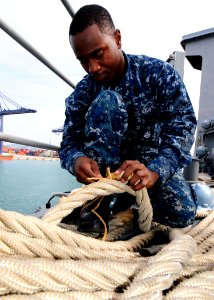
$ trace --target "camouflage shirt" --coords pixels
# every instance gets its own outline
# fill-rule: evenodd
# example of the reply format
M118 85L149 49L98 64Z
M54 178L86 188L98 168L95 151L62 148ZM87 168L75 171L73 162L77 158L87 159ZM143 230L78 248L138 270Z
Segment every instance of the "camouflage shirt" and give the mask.
M66 169L73 174L73 165L76 158L80 156L85 156L84 149L84 138L85 116L93 100L101 90L111 90L116 92L121 95L129 115L128 122L128 136L126 146L123 151L124 155L123 159L137 159L144 164L151 170L159 174L161 181L165 181L179 169L190 163L191 159L190 150L193 144L196 125L196 121L192 105L182 79L176 70L169 64L161 60L143 55L134 55L124 54L127 65L126 72L121 81L114 86L102 86L87 74L78 84L74 91L66 100L66 119L65 119L63 136L59 153L62 167Z

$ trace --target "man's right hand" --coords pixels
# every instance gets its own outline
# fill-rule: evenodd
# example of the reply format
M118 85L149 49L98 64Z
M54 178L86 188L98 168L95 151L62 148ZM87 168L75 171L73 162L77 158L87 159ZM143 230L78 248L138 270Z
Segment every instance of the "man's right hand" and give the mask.
M100 171L98 165L96 161L90 158L83 156L84 157L79 157L75 160L74 169L75 175L77 180L82 183L87 184L91 183L90 179L88 178L95 177L102 178L102 176L100 173Z

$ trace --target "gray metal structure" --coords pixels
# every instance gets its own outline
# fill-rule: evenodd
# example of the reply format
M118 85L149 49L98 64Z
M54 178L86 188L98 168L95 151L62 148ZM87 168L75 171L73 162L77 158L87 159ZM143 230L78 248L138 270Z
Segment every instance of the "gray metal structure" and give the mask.
M183 36L181 44L185 51L185 55L188 60L192 66L194 68L201 71L201 76L200 97L199 101L198 122L196 140L196 147L195 151L196 155L199 159L200 165L200 172L207 173L212 177L214 174L214 108L213 104L214 98L214 27L209 29L203 30L198 32Z
M185 51L185 55L188 60L194 69L201 70L201 77L200 98L199 102L198 123L198 127L203 120L210 120L214 115L213 103L214 99L214 37L214 28L204 30L183 36L182 39L181 44Z
M182 79L184 75L184 65L185 53L180 51L175 51L171 54L170 54L167 60L167 62L171 64L178 72L180 75Z
M67 11L73 19L75 12L68 1L66 0L61 0L62 4L63 4Z

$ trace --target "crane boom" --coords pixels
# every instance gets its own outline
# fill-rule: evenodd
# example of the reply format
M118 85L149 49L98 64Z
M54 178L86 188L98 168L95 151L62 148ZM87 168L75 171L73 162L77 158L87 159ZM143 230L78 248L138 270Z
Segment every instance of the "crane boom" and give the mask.
M7 115L19 114L28 113L35 113L36 111L37 110L22 108L14 110L5 110L5 109L0 111L0 116Z
M0 116L9 115L17 114L30 113L35 113L36 111L37 110L25 108L21 106L6 96L1 92L0 93ZM12 108L8 107L11 106L12 106ZM14 108L15 106L15 110Z
M21 106L12 100L10 99L2 93L0 91L0 133L3 133L3 116L8 115L20 114L29 113L35 113L36 111L37 110L25 108ZM1 139L0 141L0 155L2 152L2 147L3 143Z

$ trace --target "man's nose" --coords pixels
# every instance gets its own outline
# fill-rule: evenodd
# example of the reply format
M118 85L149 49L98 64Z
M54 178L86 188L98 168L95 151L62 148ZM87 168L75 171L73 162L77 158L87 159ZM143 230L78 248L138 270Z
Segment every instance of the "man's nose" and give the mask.
M95 60L90 60L89 63L89 73L92 74L97 72L97 70L98 72L100 68L100 64Z

